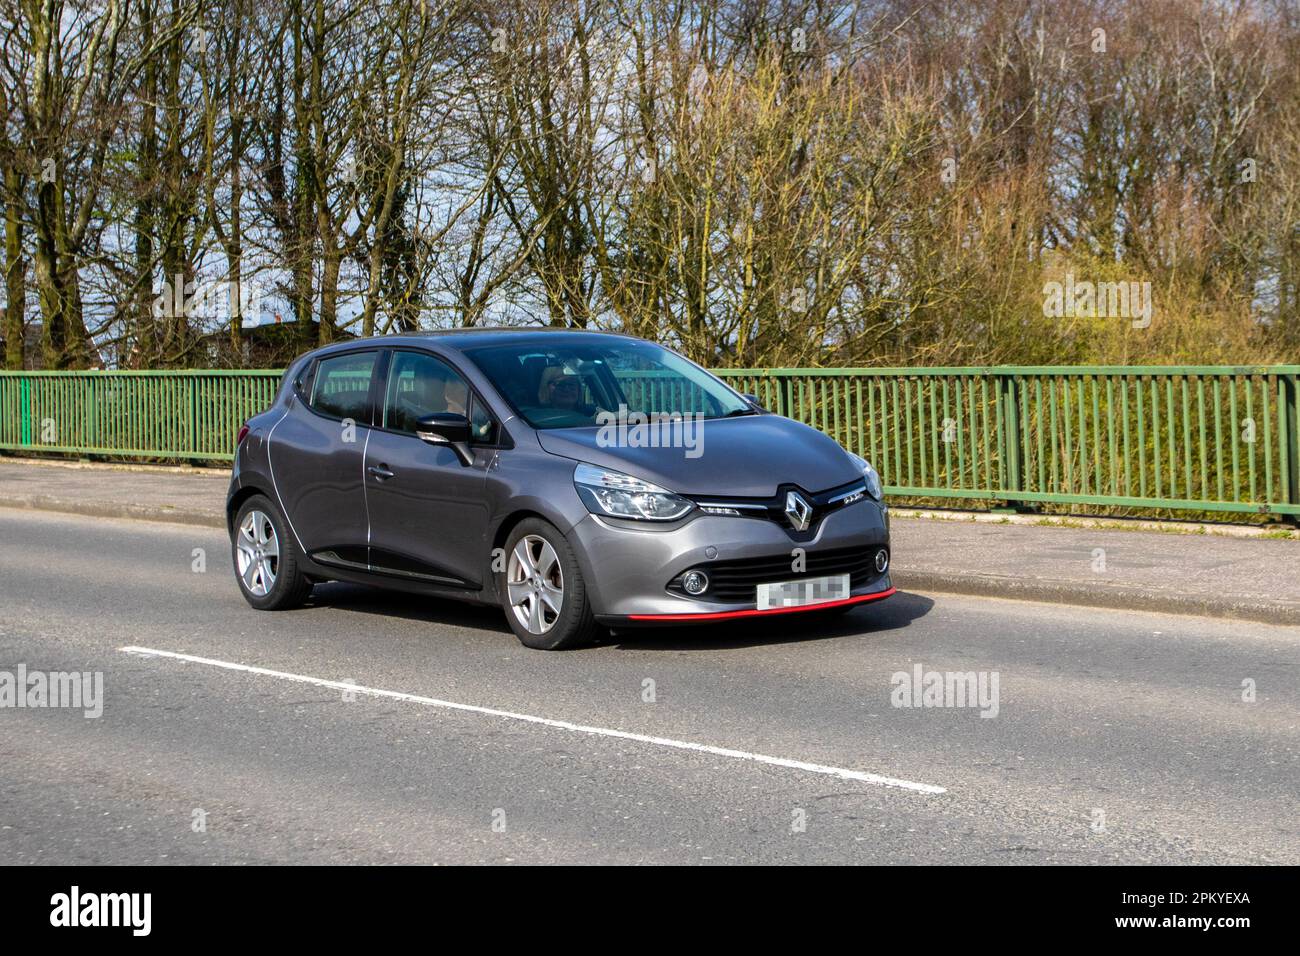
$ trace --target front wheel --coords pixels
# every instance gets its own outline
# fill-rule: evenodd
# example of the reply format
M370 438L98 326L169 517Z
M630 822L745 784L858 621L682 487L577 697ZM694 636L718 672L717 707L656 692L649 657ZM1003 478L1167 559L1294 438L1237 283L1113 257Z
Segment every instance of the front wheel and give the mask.
M597 628L587 595L585 581L572 548L565 537L552 525L540 519L526 519L515 528L507 540L505 568L498 574L498 589L508 623L522 644L534 649L557 650L582 646L593 642Z

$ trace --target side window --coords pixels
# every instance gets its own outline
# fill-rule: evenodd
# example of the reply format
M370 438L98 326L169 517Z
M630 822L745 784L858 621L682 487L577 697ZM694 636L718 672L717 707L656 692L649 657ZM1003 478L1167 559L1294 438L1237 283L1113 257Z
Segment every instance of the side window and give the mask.
M500 440L500 427L482 400L476 397L472 401L472 413L470 417L471 431L471 442L475 444L490 445L497 445Z
M368 422L369 393L372 374L379 353L374 351L326 357L318 361L315 376L311 383L311 407L320 413L342 419L349 418L359 422Z
M386 428L414 435L418 420L433 413L446 412L468 415L469 389L463 378L439 359L424 353L405 351L394 351L390 365L383 410L383 423Z

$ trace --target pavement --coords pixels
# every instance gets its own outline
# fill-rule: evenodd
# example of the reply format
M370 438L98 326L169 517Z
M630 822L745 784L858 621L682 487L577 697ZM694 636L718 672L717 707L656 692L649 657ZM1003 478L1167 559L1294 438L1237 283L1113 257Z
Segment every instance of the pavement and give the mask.
M1034 600L1083 606L1193 614L1300 626L1300 541L1215 533L1179 534L1097 528L1046 526L1009 519L1005 522L897 517L892 520L894 583L904 589ZM92 465L0 459L0 507L26 508L102 517L119 517L224 528L224 503L229 477L220 470Z
M914 589L819 625L787 619L629 633L584 650L548 654L521 648L498 611L342 584L318 585L307 608L279 613L253 611L236 589L225 532L217 527L0 508L0 672L71 671L103 674L102 715L75 708L0 707L0 859L10 864L295 863L601 863L1300 864L1296 730L1300 723L1300 629L1245 621L999 599ZM986 695L903 699L917 667L925 674L970 673ZM211 480L180 476L157 483L173 506L196 508ZM1037 529L1085 555L1095 539L1066 529ZM1095 536L1119 569L1138 559L1106 533ZM42 467L35 492L54 497L62 477ZM997 552L1003 526L980 528L979 549ZM1068 549L1055 555L1063 566L1082 559Z

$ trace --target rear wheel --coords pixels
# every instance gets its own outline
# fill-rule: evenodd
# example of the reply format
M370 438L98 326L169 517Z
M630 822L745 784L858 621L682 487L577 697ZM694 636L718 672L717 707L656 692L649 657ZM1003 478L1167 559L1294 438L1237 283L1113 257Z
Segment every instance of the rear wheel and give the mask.
M298 607L306 600L312 590L312 583L300 568L300 552L280 512L269 499L261 495L255 495L243 503L238 512L232 537L232 557L241 592L250 605L260 610L280 610Z
M567 649L592 643L598 631L587 595L585 583L575 555L566 538L552 525L540 519L526 519L515 528L507 540L505 568L498 574L498 589L508 623L521 642L531 648L547 650Z

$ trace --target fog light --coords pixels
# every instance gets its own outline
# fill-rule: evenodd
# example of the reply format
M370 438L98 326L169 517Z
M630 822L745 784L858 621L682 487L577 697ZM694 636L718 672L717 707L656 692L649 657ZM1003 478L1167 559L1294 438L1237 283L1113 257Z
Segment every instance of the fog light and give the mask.
M882 548L877 551L875 557L874 561L877 572L882 573L888 568L889 562L889 555L887 550Z
M703 571L693 570L685 574L683 578L683 587L686 592L692 595L698 595L704 593L707 589L709 581L707 576Z

